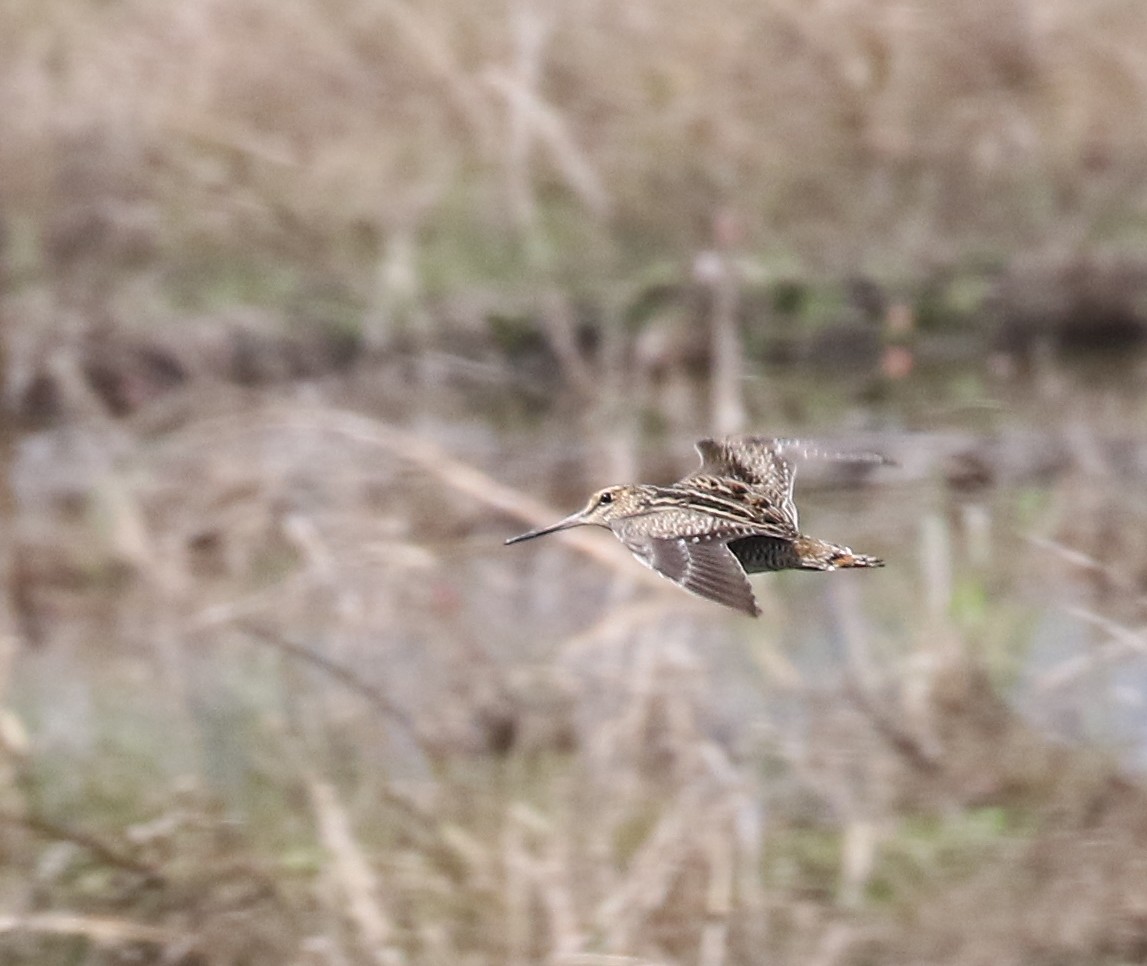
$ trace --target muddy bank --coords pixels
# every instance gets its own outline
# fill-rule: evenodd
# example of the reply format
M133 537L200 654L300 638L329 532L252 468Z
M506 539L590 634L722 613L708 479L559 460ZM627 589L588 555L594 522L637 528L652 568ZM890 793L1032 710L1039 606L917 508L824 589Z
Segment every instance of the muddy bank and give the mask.
M1054 354L1067 362L1083 355L1124 355L1147 347L1147 261L1120 253L1050 258L1018 257L1003 266L986 270L944 270L914 284L892 286L861 276L833 280L785 276L765 282L735 282L731 301L710 283L697 280L638 287L620 302L568 297L552 290L527 296L476 292L426 302L417 321L370 334L366 325L297 311L244 307L144 326L120 322L108 307L80 317L47 303L11 298L4 314L5 399L10 411L36 421L59 417L83 395L116 416L129 413L178 387L212 381L254 386L317 377L377 361L444 359L448 370L477 372L527 393L591 395L603 373L620 372L647 386L711 372L715 316L733 306L742 366L870 376L879 383L903 379L918 365L980 362L1004 373Z

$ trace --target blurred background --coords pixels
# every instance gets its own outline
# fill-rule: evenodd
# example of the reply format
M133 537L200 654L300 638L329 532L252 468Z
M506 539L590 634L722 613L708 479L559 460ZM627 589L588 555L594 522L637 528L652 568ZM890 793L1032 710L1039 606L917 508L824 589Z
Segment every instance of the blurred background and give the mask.
M1147 352L1147 6L1134 0L628 0L7 0L0 15L0 961L16 964L815 964L1111 964L1141 961L1147 950ZM755 622L694 598L645 571L606 533L585 530L505 549L504 538L562 517L607 483L673 481L693 468L695 438L740 430L884 452L897 466L807 466L797 485L806 530L887 559L885 571L754 577L764 616Z

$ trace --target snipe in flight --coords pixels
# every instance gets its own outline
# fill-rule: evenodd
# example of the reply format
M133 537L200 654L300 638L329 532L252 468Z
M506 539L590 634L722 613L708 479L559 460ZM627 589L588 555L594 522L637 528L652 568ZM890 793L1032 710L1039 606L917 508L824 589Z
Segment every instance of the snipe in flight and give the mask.
M789 569L828 571L837 569L882 567L883 560L801 533L793 497L795 470L793 459L811 458L885 463L891 462L876 453L828 453L798 440L742 436L720 440L703 439L696 446L703 462L695 472L672 485L622 484L597 491L582 510L557 523L507 540L508 545L584 524L607 527L644 564L690 592L754 616L760 612L746 574Z

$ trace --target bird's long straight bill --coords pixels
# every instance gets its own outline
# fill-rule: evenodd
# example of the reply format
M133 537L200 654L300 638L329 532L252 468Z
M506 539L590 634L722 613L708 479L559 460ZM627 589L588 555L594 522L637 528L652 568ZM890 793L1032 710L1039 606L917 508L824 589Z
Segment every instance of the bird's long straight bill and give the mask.
M576 513L552 525L533 530L509 539L505 541L505 545L510 545L576 526L581 522L580 513Z

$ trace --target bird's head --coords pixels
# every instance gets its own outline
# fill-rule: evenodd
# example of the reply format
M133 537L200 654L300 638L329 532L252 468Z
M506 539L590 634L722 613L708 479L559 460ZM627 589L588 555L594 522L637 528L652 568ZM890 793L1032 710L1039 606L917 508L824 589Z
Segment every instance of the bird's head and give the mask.
M505 544L512 544L562 530L582 525L596 525L608 527L612 521L640 512L647 498L644 486L629 484L621 484L600 490L591 496L584 508L555 524L528 532L508 540Z

